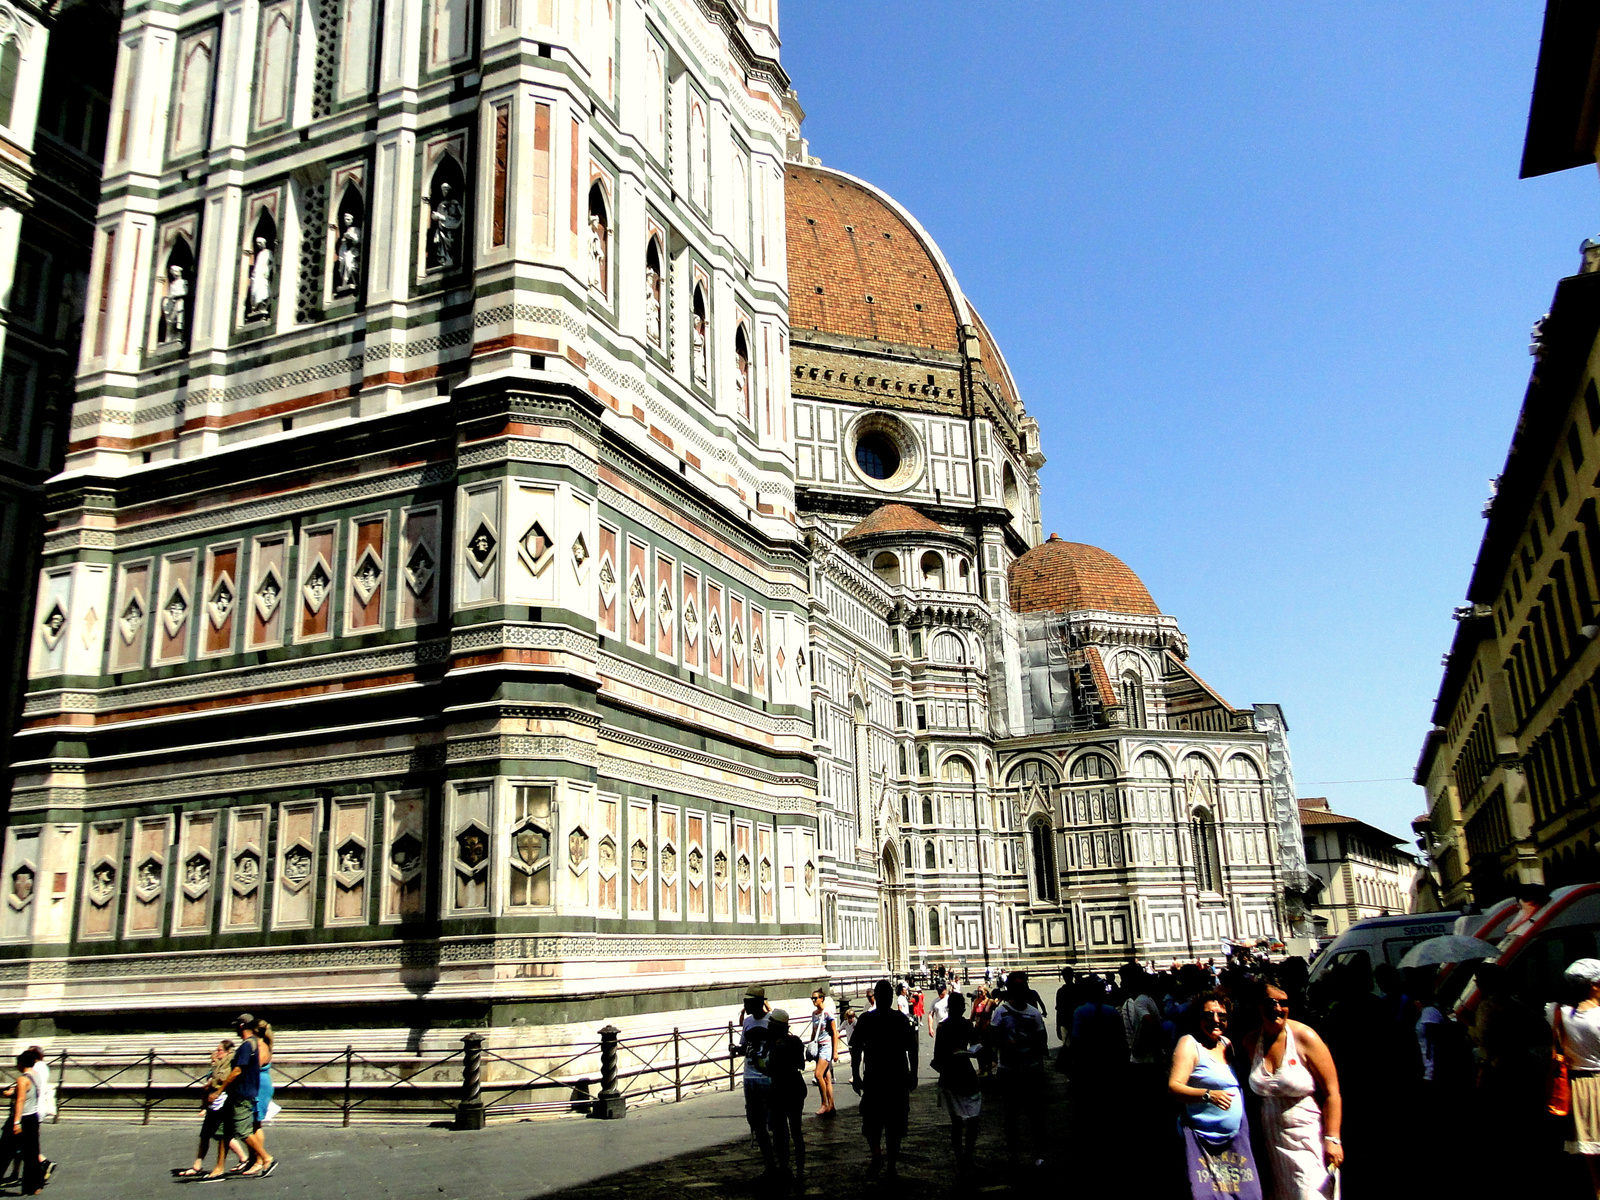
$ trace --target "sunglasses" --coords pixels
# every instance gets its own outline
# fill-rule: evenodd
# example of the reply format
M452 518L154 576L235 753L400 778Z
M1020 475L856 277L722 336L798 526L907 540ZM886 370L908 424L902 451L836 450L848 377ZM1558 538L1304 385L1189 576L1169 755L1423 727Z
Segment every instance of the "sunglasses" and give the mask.
M1279 1009L1287 1011L1291 1008L1290 1002L1286 999L1280 1000L1269 997L1265 1000L1265 1005L1270 1008Z
M1202 1022L1206 1022L1220 1024L1224 1024L1228 1021L1227 1014L1206 1012L1201 1015Z

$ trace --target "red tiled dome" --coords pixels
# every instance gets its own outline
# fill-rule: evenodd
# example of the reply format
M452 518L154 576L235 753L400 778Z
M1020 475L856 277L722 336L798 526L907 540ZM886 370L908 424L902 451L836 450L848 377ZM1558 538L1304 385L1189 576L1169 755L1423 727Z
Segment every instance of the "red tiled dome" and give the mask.
M934 258L917 232L878 193L834 171L791 163L786 166L785 192L791 325L797 336L805 330L957 353L961 350L959 327L964 320Z
M1047 541L1019 557L1010 568L1010 592L1012 609L1019 612L1096 610L1137 615L1159 615L1160 611L1140 579L1120 559L1097 547L1063 540L1053 533Z
M892 502L878 508L854 526L840 538L840 542L881 534L903 533L946 532L943 527L909 506Z

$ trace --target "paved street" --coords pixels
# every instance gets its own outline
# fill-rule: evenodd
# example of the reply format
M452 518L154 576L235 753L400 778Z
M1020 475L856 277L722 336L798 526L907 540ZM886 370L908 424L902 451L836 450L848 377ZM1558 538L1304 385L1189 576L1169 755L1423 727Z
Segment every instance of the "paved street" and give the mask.
M537 1196L590 1197L748 1194L760 1164L744 1123L741 1094L724 1092L636 1110L620 1121L604 1122L572 1118L498 1125L474 1134L421 1126L364 1126L347 1129L278 1123L269 1134L282 1165L269 1181L233 1180L208 1186L207 1194L401 1200L524 1200ZM197 1185L170 1179L169 1168L190 1163L195 1130L178 1124L66 1123L45 1129L45 1150L63 1166L46 1193L55 1200L161 1195ZM922 1084L913 1097L911 1126L902 1161L902 1183L891 1190L864 1178L867 1153L852 1092L839 1088L841 1112L833 1118L806 1117L810 1194L846 1198L912 1190L921 1197L952 1192L947 1118L937 1104L937 1090L925 1068ZM979 1179L961 1188L962 1193L1004 1191L1003 1138L998 1103L986 1108L979 1144ZM1052 1161L1066 1152L1064 1079L1050 1072Z

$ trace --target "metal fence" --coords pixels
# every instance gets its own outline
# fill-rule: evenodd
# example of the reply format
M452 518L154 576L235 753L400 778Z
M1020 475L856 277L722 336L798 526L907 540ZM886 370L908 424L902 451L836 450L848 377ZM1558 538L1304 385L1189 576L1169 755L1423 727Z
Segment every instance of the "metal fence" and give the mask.
M271 1061L275 1101L283 1106L282 1120L349 1125L356 1120L448 1121L462 1128L480 1128L486 1121L563 1114L620 1116L630 1104L679 1100L708 1090L737 1088L739 1077L739 1030L732 1023L627 1037L608 1025L590 1039L487 1045L484 1033L468 1033L457 1048L415 1052L358 1050L353 1046L323 1054L276 1053ZM143 1122L191 1119L196 1115L210 1067L205 1059L152 1049L142 1052L54 1053L49 1058L57 1099L55 1121L97 1118L131 1119Z

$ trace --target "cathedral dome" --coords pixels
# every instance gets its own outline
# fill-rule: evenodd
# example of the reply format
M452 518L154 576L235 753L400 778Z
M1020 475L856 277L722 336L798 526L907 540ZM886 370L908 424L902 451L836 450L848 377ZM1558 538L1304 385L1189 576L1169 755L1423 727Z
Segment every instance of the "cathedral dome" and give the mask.
M1136 615L1156 616L1161 613L1144 584L1119 558L1097 547L1063 540L1055 533L1048 540L1019 557L1010 568L1010 593L1012 609L1021 612L1094 610Z
M1016 385L993 337L964 294L941 250L911 214L885 193L865 182L829 168L790 162L786 167L785 196L791 335L794 341L830 344L877 353L875 343L899 357L958 363L966 356L976 361L975 383L988 389L1013 418L1022 411ZM955 397L936 372L911 398L897 380L896 395L877 397L897 407L946 408Z
M929 533L945 534L945 529L913 508L903 504L887 504L879 507L841 536L840 541L845 542L880 535Z

